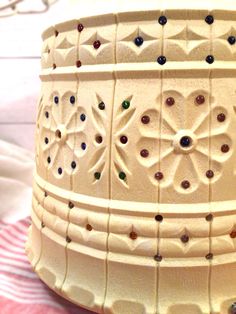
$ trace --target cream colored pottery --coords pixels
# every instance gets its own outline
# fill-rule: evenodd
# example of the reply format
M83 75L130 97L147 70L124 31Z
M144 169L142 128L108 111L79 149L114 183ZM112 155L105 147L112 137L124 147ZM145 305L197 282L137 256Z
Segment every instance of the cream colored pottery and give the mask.
M32 223L26 248L27 254L35 271L44 282L61 296L83 307L98 313L137 314L236 314L236 288L236 43L236 1L172 1L159 2L153 10L116 13L73 20L53 26L43 33L42 68L42 87L39 99L36 132L36 167L33 190Z

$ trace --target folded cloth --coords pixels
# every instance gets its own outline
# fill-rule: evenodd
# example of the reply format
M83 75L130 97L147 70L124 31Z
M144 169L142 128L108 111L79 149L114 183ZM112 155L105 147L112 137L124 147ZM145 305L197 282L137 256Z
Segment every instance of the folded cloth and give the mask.
M46 286L33 271L31 266L25 254L25 243L27 236L27 231L30 224L30 219L29 217L12 224L6 224L0 221L0 313L3 314L89 314L92 313L75 305L59 296Z
M75 305L59 296L46 286L33 271L25 253L25 244L27 237L27 231L30 224L30 215L32 199L32 181L34 166L34 154L22 148L0 140L0 314L89 314L90 312Z
M8 223L12 223L17 221L28 216L30 212L32 189L32 181L34 165L34 154L20 147L4 141L0 140L0 220Z

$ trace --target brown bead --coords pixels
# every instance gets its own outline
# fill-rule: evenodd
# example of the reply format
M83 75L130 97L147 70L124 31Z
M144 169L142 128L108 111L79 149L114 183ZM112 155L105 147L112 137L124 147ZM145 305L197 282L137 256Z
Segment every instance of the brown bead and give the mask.
M186 180L184 180L184 182L183 180L181 184L182 188L187 189L190 187L190 182Z
M77 60L76 65L78 68L82 66L82 64L80 60Z
M163 220L163 216L159 214L155 216L155 220L159 222L162 222Z
M41 227L44 228L45 228L45 226L44 222L41 222Z
M225 144L224 143L221 147L221 151L224 153L227 153L228 152L230 148L229 149L229 145Z
M149 151L146 149L144 149L140 151L140 155L144 158L145 158L149 156Z
M70 209L74 208L74 204L70 201L68 205L68 206Z
M206 176L209 178L213 178L214 176L214 172L212 170L208 170L206 173Z
M211 214L209 214L205 217L206 221L212 221L213 219L213 215Z
M55 36L57 37L59 33L56 29L55 32Z
M66 242L69 243L71 242L71 238L68 236L66 236Z
M120 141L122 144L126 144L128 140L127 136L124 135L120 137Z
M199 104L199 105L204 103L205 101L205 97L202 95L198 95L196 98L196 103Z
M187 243L189 240L189 236L185 234L186 235L182 235L181 237L181 241L184 243Z
M220 122L224 122L226 117L224 113L221 113L217 115L217 120Z
M84 28L83 24L78 24L77 29L79 32L82 32Z
M45 198L46 197L48 196L47 191L44 192L44 193Z
M129 233L131 234L129 235L132 240L138 239L137 238L137 233L133 231Z
M154 257L154 259L158 262L160 262L162 260L162 256L160 254L156 254Z
M48 49L48 54L50 54L50 49Z
M175 104L175 101L173 97L170 97L166 99L166 105L171 106Z
M233 230L230 234L231 239L232 238L236 238L236 230Z
M87 230L90 231L92 230L92 226L89 224L87 224L86 227Z
M213 254L211 253L209 253L204 257L209 260L213 259Z
M142 115L141 122L144 124L148 124L150 121L150 117L146 115L144 115L143 117Z
M93 44L93 45L95 49L99 49L100 45L101 47L101 42L98 40L96 40Z
M102 143L103 139L101 135L97 135L99 136L96 136L96 142L100 144Z
M162 180L164 176L162 172L156 172L155 175L154 175L156 180Z
M56 64L54 63L53 65L53 69L56 69Z

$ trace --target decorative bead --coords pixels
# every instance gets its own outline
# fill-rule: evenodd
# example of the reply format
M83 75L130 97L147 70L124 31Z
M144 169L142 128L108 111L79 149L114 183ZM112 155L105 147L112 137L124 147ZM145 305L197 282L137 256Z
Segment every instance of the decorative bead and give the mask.
M164 16L160 16L158 20L159 24L161 25L165 25L167 22L167 18Z
M45 113L45 116L48 120L49 116L49 112L47 110Z
M158 215L155 216L155 220L159 222L162 222L163 220L163 216L158 214Z
M55 36L57 37L59 33L56 29L55 32Z
M209 54L206 58L206 62L210 64L212 64L214 61L214 56L210 55Z
M57 104L59 103L59 98L60 97L56 96L54 98L54 103Z
M213 254L211 253L209 253L204 257L209 260L213 259Z
M131 232L130 233L130 238L133 240L137 239L137 233L133 231Z
M224 113L221 113L217 115L217 120L220 122L224 122L226 118L226 117Z
M167 104L165 105L171 106L175 104L175 101L173 97L169 97L167 98L165 103Z
M44 222L41 222L41 227L44 228L45 228L45 226Z
M162 172L156 172L154 176L156 180L162 180L163 178L164 177Z
M160 56L157 58L157 62L161 65L164 65L166 62L166 57L164 56Z
M122 106L124 109L128 109L130 106L130 101L126 100L124 102L123 100Z
M185 243L189 242L189 236L187 235L183 235L181 236L181 240L184 244Z
M71 238L68 236L66 236L66 242L69 243L71 242Z
M48 195L47 191L45 191L44 194L45 197L49 196Z
M128 140L128 138L124 135L120 137L120 141L122 144L126 144Z
M97 41L94 41L93 46L95 49L99 49L100 45L101 47L101 42L99 40L95 40Z
M50 49L48 49L48 54L50 54Z
M150 117L146 115L144 115L143 117L142 115L141 122L144 124L148 124L150 121Z
M180 145L183 147L189 147L190 146L192 141L190 137L188 136L183 136L180 140Z
M80 120L83 121L87 120L86 119L86 115L85 114L81 114L80 116Z
M213 178L214 176L214 172L212 170L208 170L206 173L206 176L209 178Z
M146 149L144 149L140 151L140 155L144 158L145 158L149 156L149 151Z
M98 180L100 179L101 175L101 173L99 172L95 172L94 175L95 179Z
M77 162L73 161L71 163L71 168L74 169L76 168L76 163Z
M74 204L70 201L68 204L68 206L70 209L74 208Z
M228 41L230 45L234 45L236 42L236 37L234 36L229 36L228 39Z
M61 176L62 172L62 168L60 166L58 169L58 174L60 174Z
M206 15L205 22L210 25L211 23L212 25L214 21L214 17L212 15L208 15L207 17Z
M92 231L93 228L92 227L89 223L88 225L87 223L86 228L88 231Z
M143 43L143 38L141 36L137 36L139 37L136 37L134 41L137 47L138 45L138 47L141 46Z
M80 60L77 60L76 63L76 65L78 68L82 66L82 64Z
M236 314L236 302L234 302L230 307L229 312L230 310L229 314Z
M51 163L51 159L49 155L47 158L48 165L49 164Z
M49 143L49 140L46 136L44 140L46 145L47 144Z
M99 136L96 136L96 142L100 144L102 143L103 139L101 135L97 135Z
M82 32L84 28L83 24L78 24L77 29L79 32Z
M82 150L85 150L87 146L86 143L82 142L84 143L81 143L81 146Z
M195 100L197 104L201 105L202 104L205 102L205 97L202 95L198 95Z
M70 98L70 103L73 104L75 103L75 98L76 97L72 96Z
M224 143L221 147L221 151L224 153L227 153L228 152L230 148L229 149L229 145L225 144Z
M212 221L213 219L213 215L211 214L209 214L205 217L206 221Z
M121 180L125 180L126 176L127 175L123 172L121 172L119 173L119 177Z
M98 107L100 110L104 110L105 109L105 105L104 102L100 102L102 103L99 103Z
M55 68L57 67L55 63L53 65L53 69L57 69Z
M230 234L231 239L232 238L236 238L236 230L233 230Z
M158 254L157 253L154 257L154 258L157 262L161 262L162 260L162 256Z
M187 189L190 187L190 182L186 180L184 180L184 182L183 180L181 184L182 188Z

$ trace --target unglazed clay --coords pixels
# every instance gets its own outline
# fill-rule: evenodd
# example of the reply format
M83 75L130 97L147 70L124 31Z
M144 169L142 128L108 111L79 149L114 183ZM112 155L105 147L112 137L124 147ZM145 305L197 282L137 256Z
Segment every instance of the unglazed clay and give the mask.
M45 283L60 295L77 304L98 313L135 314L218 314L236 313L236 240L236 43L236 1L169 1L157 3L155 10L117 13L74 20L59 24L46 30L43 35L42 68L42 88L39 100L36 133L36 168L33 192L32 220L26 250L34 269Z

